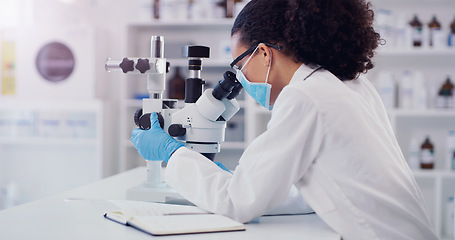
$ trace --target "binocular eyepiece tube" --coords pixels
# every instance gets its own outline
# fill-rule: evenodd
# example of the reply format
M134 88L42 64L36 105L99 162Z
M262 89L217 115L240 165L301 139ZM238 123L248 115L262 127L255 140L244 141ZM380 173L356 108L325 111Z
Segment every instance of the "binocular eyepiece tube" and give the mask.
M212 94L216 99L221 100L225 98L229 99L229 100L233 99L238 96L241 90L242 90L242 86L240 82L236 79L236 75L232 72L230 71L226 71L223 75L223 79L218 82L214 88Z

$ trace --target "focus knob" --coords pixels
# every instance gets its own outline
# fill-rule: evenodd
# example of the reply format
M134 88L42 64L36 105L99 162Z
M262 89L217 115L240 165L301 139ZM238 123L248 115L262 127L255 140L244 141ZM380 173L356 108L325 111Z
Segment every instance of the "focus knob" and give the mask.
M134 71L134 61L132 60L127 59L129 58L123 58L122 62L119 65L120 68L122 69L123 73L126 73L130 71Z
M173 137L180 137L185 135L186 133L186 129L180 124L173 124L169 126L168 131L169 135L171 135Z
M136 69L138 70L143 74L149 70L150 70L150 66L149 59L146 59L140 58L137 60Z
M139 122L140 118L141 117L143 112L142 108L138 109L137 109L135 113L133 118L135 125L139 127L140 126Z
M144 130L147 130L151 128L150 118L151 114L152 113L148 113L143 115L139 118L139 127ZM158 117L158 120L161 128L164 128L164 120L163 116L159 113L157 113Z

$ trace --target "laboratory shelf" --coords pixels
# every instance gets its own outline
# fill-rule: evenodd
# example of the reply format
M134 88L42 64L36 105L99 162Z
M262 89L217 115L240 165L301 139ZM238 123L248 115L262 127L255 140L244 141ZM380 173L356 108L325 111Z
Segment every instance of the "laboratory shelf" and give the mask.
M407 56L426 57L451 56L455 56L455 47L450 48L433 49L429 48L386 48L380 49L377 51L378 55L376 56L389 57Z
M73 138L68 138L36 137L0 137L0 145L44 145L53 146L53 145L60 146L66 146L64 145L73 146L94 146L94 147L98 145L98 140L96 139Z
M388 110L389 116L398 117L438 117L436 118L443 117L455 117L455 109L431 109L413 110L399 109L396 109L392 110Z
M455 171L445 170L430 169L424 170L425 169L420 169L418 170L412 170L413 175L417 178L439 178L437 177L444 178L455 178Z
M135 22L130 22L128 25L131 27L146 27L144 28L153 27L190 27L200 26L203 27L209 27L213 26L215 27L220 26L224 26L229 27L233 25L235 19L217 18L211 19L190 19L178 20L166 19L149 21Z

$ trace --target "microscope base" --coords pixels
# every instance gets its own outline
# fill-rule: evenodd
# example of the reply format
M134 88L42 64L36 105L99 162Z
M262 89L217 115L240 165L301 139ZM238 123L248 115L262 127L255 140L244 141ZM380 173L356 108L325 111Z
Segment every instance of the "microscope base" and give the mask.
M136 186L126 190L126 199L130 200L145 201L149 202L166 203L174 204L189 205L194 205L187 200L173 189L167 185L163 184L163 186L153 187L144 186L143 184Z

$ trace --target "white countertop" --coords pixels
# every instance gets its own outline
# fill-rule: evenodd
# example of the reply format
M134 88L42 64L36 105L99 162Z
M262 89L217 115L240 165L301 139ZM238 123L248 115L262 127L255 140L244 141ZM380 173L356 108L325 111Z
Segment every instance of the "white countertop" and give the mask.
M132 228L115 223L104 218L103 214L113 208L103 200L116 199L125 199L125 190L141 183L145 178L145 168L140 167L79 188L12 208L0 211L0 239L8 240L21 239L43 239L47 240L96 239L133 239L138 240L155 238L149 235ZM329 227L315 214L304 215L261 217L257 223L246 224L246 231L238 232L214 233L168 236L160 237L167 240L180 239L196 239L200 240L207 239L234 239L238 240L265 239L284 239L288 240L297 239L339 240L340 236Z

